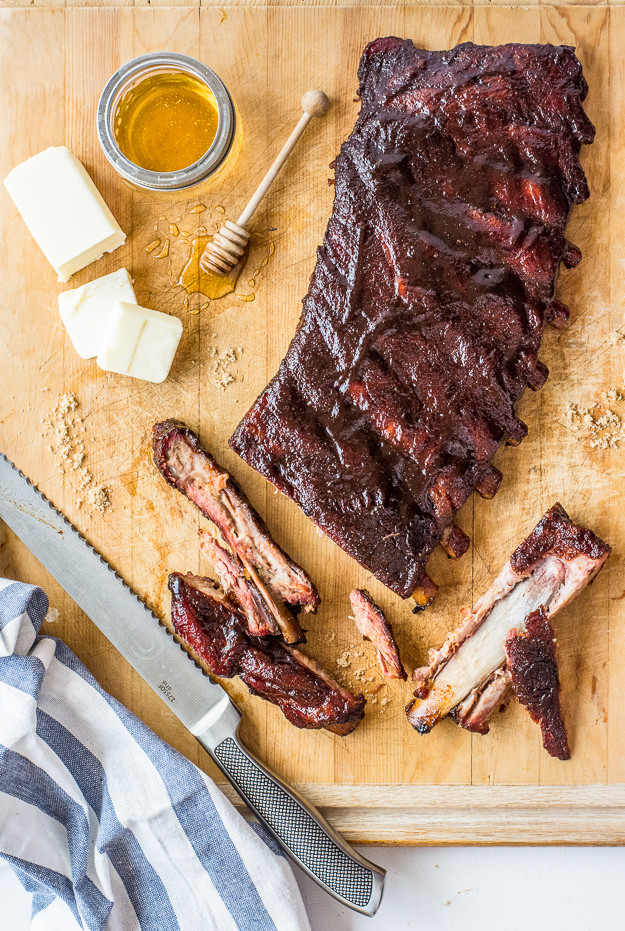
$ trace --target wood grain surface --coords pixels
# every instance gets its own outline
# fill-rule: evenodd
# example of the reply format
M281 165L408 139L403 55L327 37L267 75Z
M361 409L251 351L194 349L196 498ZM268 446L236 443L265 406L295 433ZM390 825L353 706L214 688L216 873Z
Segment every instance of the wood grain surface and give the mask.
M133 275L139 303L181 316L185 333L169 381L159 386L104 373L75 354L58 317L56 277L29 235L3 187L0 191L0 264L4 289L0 346L0 448L21 467L164 619L168 614L167 574L173 570L202 571L195 534L202 521L191 504L166 486L149 461L151 424L172 415L186 421L241 485L286 550L307 569L319 587L323 606L310 623L308 651L349 686L360 688L356 673L364 667L366 693L381 683L372 647L359 641L349 615L348 591L365 585L389 614L407 666L413 669L488 584L517 543L555 500L612 544L615 553L594 585L556 619L564 709L572 747L571 762L552 760L542 748L539 730L516 703L495 720L489 736L470 735L447 722L421 738L405 722L409 684L385 683L370 702L363 725L347 739L291 728L278 711L232 682L225 685L245 712L244 738L263 759L318 800L353 839L392 842L581 842L621 842L625 837L625 647L623 449L592 449L587 435L566 421L568 403L625 413L625 402L607 402L602 392L624 386L625 345L613 341L623 326L625 163L625 10L617 6L527 4L523 8L483 5L425 6L233 4L154 9L158 5L93 9L45 8L0 9L0 174L48 145L66 144L85 164L128 236L126 246L72 278L71 287L125 265ZM227 437L277 367L294 330L332 202L329 165L356 118L356 67L365 42L384 33L405 36L428 48L446 48L466 39L478 42L543 41L576 45L590 88L586 109L597 127L597 141L582 154L592 193L589 202L574 210L568 235L585 253L579 268L561 274L558 296L572 308L569 330L546 332L541 356L552 374L543 390L525 397L518 410L530 433L519 449L503 448L495 461L505 478L494 501L471 498L458 517L472 541L469 552L455 563L437 551L429 572L442 589L433 607L418 616L315 530L294 504L273 491L227 448ZM244 131L235 168L215 185L172 199L132 190L115 175L100 151L95 129L96 101L108 77L128 58L162 48L196 56L219 72L236 100ZM205 308L170 284L184 265L189 247L169 230L170 222L191 233L201 223L211 230L243 206L298 117L300 95L310 87L322 87L334 101L328 116L314 122L253 220L253 252L236 294ZM60 617L45 630L65 640L108 689L173 746L214 776L208 758L193 739L15 538L0 530L0 572L42 584ZM103 514L78 505L76 474L64 470L43 422L63 392L75 392L85 429L85 467L110 490L111 507ZM228 366L236 381L224 389L214 383L215 354L237 349L237 360ZM357 651L346 668L334 664L345 650ZM167 239L169 256L156 258ZM145 251L156 237L162 246Z

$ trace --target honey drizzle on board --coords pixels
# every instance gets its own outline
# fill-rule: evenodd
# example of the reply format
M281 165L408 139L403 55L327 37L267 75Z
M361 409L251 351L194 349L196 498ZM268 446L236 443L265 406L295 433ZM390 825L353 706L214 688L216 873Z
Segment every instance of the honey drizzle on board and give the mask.
M230 294L242 303L255 300L258 277L269 262L275 251L275 244L272 240L266 243L268 251L261 261L256 257L257 267L248 281L249 291L236 290L239 279L249 257L249 247L227 277L207 272L199 264L206 245L213 239L207 227L211 226L215 230L219 229L219 223L211 223L209 219L194 229L184 229L183 223L186 218L193 218L195 223L202 222L198 214L213 210L223 216L226 211L221 204L209 209L202 204L195 204L174 219L163 214L158 216L153 226L152 238L144 247L146 253L156 260L167 258L169 268L168 283L172 293L180 289L184 292L182 310L194 315L208 308L212 302ZM180 272L175 269L177 264Z
M216 300L234 292L238 278L247 259L248 253L247 248L240 261L227 276L218 275L204 270L199 262L207 244L212 241L212 236L196 236L191 241L191 251L187 262L182 271L177 283L188 294L199 293L211 300Z

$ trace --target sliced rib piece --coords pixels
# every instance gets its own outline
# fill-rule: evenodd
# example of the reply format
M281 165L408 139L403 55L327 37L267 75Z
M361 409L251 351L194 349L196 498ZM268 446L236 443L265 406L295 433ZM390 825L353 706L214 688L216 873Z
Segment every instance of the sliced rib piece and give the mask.
M189 574L172 573L168 578L172 599L172 621L175 631L215 675L226 677L239 675L253 693L277 705L291 723L300 728L324 728L341 735L351 732L363 718L365 703L364 695L354 696L337 682L314 661L276 637L254 638L249 635L245 617L237 604L209 580Z
M562 760L570 759L570 752L560 704L560 684L557 665L554 633L545 610L542 606L527 618L525 633L511 632L506 641L506 653L513 691L518 700L526 707L533 720L540 725L545 749L553 756Z
M306 642L304 632L290 609L265 586L255 572L251 572L251 578L247 578L242 564L236 555L228 552L215 541L206 531L199 530L200 550L212 565L224 589L231 592L239 602L248 619L248 628L252 636L281 635L285 641L292 644Z
M429 654L429 665L415 671L416 699L407 706L408 720L421 733L427 733L443 717L455 710L454 718L464 726L486 733L489 714L506 696L508 689L493 676L507 668L506 643L511 630L520 636L525 632L529 615L541 608L550 619L586 586L602 567L610 552L610 547L588 530L572 522L560 504L556 504L542 518L527 538L520 544L489 589L476 603L472 612L466 613L461 625L449 634L443 646Z
M487 681L505 662L505 641L510 629L524 630L525 619L530 612L552 601L563 582L564 574L561 564L555 561L546 560L529 577L519 580L507 595L495 603L487 617L453 654L435 677L428 690L427 697L415 707L409 716L410 722L422 733L429 731L434 724L447 714L473 690Z
M279 640L273 639L268 642L262 641L250 645L241 658L240 677L252 692L276 704L291 723L300 728L324 728L342 736L353 731L364 715L365 700L363 695L354 696L340 685L313 660Z
M174 630L180 637L206 664L215 675L228 678L236 675L240 667L240 658L246 648L245 623L234 600L226 595L211 580L188 573L184 575L175 572L169 576L168 585L171 592L171 611Z
M200 531L200 549L213 568L224 591L231 594L245 613L249 635L260 637L279 634L279 628L254 583L247 579L242 565L236 556L226 551L207 531Z
M502 442L519 443L528 431L514 410L526 387L540 389L548 374L538 357L545 323L564 323L567 310L553 301L559 263L574 264L580 257L564 237L571 206L588 198L588 187L579 160L581 145L593 141L594 131L581 106L588 90L573 48L547 45L476 46L468 42L445 52L418 50L408 39L378 38L366 47L359 68L361 112L336 161L334 207L304 302L298 329L278 372L230 437L231 448L298 505L337 544L403 598L417 592L417 605L425 607L437 590L426 574L426 560L441 540L454 556L466 550L468 540L453 525L454 515L474 489L488 498L496 492L500 476L489 463Z
M377 650L380 666L385 676L405 680L407 677L399 653L392 629L383 612L376 604L366 590L354 589L349 596L356 626L363 637L371 641Z
M211 455L201 446L197 435L180 421L168 420L153 426L153 454L155 464L170 485L185 494L218 529L254 580L288 604L303 607L305 611L314 611L320 602L314 585L302 568L295 564L272 539L264 523L226 472L219 467Z

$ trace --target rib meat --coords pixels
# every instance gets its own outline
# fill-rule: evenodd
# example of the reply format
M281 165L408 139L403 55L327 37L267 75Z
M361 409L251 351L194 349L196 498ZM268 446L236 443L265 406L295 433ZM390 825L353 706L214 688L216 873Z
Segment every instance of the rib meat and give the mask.
M200 550L212 566L224 591L230 594L238 602L244 613L250 635L260 637L279 634L279 629L267 606L253 582L247 579L242 565L236 556L227 551L205 531L200 531Z
M447 714L469 729L487 733L490 713L507 698L511 687L535 719L554 729L554 737L546 748L557 747L559 753L564 745L555 723L559 686L552 673L547 683L539 675L539 667L528 670L531 653L541 650L541 661L555 663L555 650L548 651L545 645L549 638L542 617L546 623L593 579L609 555L610 547L588 530L572 522L560 504L556 503L543 517L531 533L518 547L486 593L477 601L472 612L466 612L461 625L450 633L441 649L429 651L429 665L414 672L416 698L407 707L408 720L421 733L426 733Z
M172 622L175 631L215 675L226 677L239 676L253 693L277 705L291 723L300 728L324 728L342 736L351 732L363 718L365 703L364 695L355 696L341 686L314 661L276 637L255 638L249 635L245 617L235 600L224 593L210 580L187 574L173 573L168 577L172 600Z
M407 678L393 633L392 628L381 609L377 606L366 590L354 589L349 596L356 626L363 637L371 641L377 650L380 666L385 676L404 680Z
M570 759L570 751L560 705L560 684L556 657L554 633L545 610L543 606L527 617L525 633L514 631L508 635L505 646L508 667L511 675L512 687L517 698L527 709L533 720L540 725L545 749L553 756L563 760Z
M489 731L489 720L496 708L503 709L509 700L512 690L512 682L509 670L500 668L492 676L485 685L473 689L466 698L451 711L450 715L457 724L470 731L486 735Z
M288 615L276 607L276 601L304 607L304 611L314 611L319 603L319 597L312 582L302 568L295 564L271 538L265 525L227 473L220 468L212 457L200 444L196 434L179 421L170 420L154 425L153 449L154 462L170 485L185 494L219 530L254 582L287 640L294 643L303 639L302 631L294 618L288 621Z
M579 162L580 145L591 142L595 132L581 105L588 90L573 48L547 45L476 46L468 42L444 53L419 50L408 40L384 37L367 45L359 67L361 111L354 129L336 160L334 208L304 302L300 325L279 370L230 438L232 449L302 508L337 544L404 598L416 592L423 607L437 590L425 572L428 556L441 540L452 556L467 549L468 539L453 523L454 515L474 489L488 498L495 495L501 476L490 462L502 441L519 444L528 429L515 415L515 405L528 385L538 390L549 373L537 358L546 321L561 327L569 312L553 298L559 264L576 265L581 255L563 235L571 206L588 198L588 186Z

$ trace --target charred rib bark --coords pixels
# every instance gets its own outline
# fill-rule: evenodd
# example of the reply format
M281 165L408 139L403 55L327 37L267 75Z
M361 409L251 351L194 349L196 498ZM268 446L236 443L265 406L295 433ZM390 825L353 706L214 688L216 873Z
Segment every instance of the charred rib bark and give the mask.
M506 641L506 653L512 688L516 697L527 709L533 720L540 725L545 749L553 756L562 760L569 760L570 754L567 736L560 705L560 685L556 655L554 631L543 607L528 616L525 633L511 632Z

